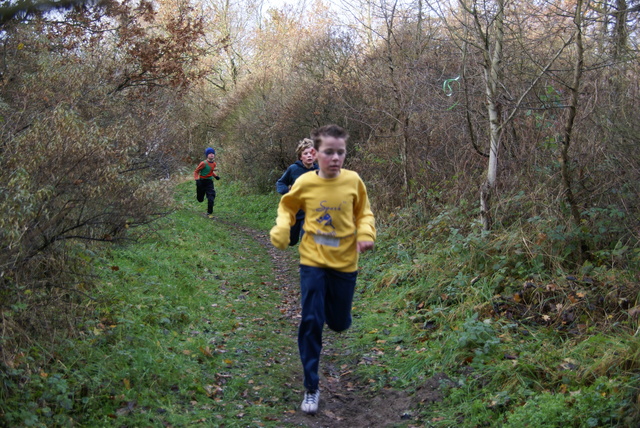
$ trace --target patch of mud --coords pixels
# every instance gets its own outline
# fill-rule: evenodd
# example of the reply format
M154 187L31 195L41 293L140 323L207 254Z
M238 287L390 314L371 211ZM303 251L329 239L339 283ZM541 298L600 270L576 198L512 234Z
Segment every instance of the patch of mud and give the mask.
M327 329L324 340L320 366L320 389L321 393L319 411L314 415L307 415L299 409L300 402L290 404L296 411L284 416L282 422L292 426L319 428L410 427L424 426L417 411L419 407L443 400L441 392L442 384L451 382L443 373L426 380L424 384L412 392L390 389L375 390L365 381L351 374L351 367L337 367L339 352L333 343L334 334ZM268 235L259 231L232 225L252 237L267 249L272 259L277 284L282 293L280 312L291 321L292 335L295 335L300 316L298 265L291 253L278 250L271 245ZM303 386L299 385L299 400L302 401ZM301 366L294 369L302 371Z

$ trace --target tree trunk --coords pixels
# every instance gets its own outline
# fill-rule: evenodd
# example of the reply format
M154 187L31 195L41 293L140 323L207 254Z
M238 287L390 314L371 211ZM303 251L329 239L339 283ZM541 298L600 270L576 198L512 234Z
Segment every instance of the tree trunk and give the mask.
M569 150L572 139L572 133L577 112L579 97L579 92L583 68L584 54L582 40L582 0L577 0L574 21L576 28L575 38L576 50L576 59L574 65L574 72L572 84L569 89L571 95L565 127L563 140L560 146L560 156L561 172L564 189L564 193L565 199L570 208L572 217L575 224L579 226L581 222L581 216L572 187L572 178L570 165Z
M572 171L570 163L569 150L572 140L572 133L577 112L584 57L584 53L582 41L582 12L583 0L577 0L574 21L576 27L575 34L576 57L574 65L574 71L572 83L569 89L571 94L563 139L560 149L560 163L562 180L565 200L570 209L572 219L575 226L580 228L581 222L581 213L572 186ZM583 239L579 238L578 243L577 255L576 263L580 265L584 259L585 255L588 250L586 245Z
M623 56L627 49L627 43L629 35L627 26L628 6L626 0L616 0L616 10L613 14L615 18L614 36L614 56L615 60L619 60Z
M480 191L481 223L484 230L490 230L492 226L490 201L495 190L497 174L501 129L499 105L497 101L497 90L502 70L502 50L504 34L504 0L498 0L498 9L495 19L495 41L492 53L488 33L482 37L481 29L476 14L476 24L478 31L484 42L484 68L487 111L489 119L490 148L486 179L482 185Z
M394 58L394 48L392 42L394 38L394 26L396 7L397 3L395 1L389 10L385 10L386 34L385 43L387 54L389 77L393 89L396 111L394 128L397 127L398 131L396 134L399 139L399 155L401 163L401 170L404 190L408 192L408 155L408 126L410 119L410 114L406 111L401 83L396 71L396 66Z

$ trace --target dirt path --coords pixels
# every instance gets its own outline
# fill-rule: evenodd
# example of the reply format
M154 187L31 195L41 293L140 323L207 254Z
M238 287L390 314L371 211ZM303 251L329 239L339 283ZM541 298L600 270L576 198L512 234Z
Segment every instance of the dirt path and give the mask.
M338 359L341 351L337 350L333 342L333 333L326 329L320 366L321 399L318 414L309 416L299 410L299 403L291 403L297 410L282 421L295 426L310 427L354 428L367 427L416 427L424 424L416 418L415 409L416 404L440 400L439 379L435 378L431 379L414 394L388 389L373 391L363 382L350 374L354 367L339 366ZM277 284L281 288L282 296L280 311L291 321L292 334L294 335L300 318L299 303L299 281L297 267L297 260L292 257L290 252L285 252L275 249L270 243L268 235L262 232L233 225L251 236L268 250L272 260ZM291 369L302 371L301 367L295 367Z

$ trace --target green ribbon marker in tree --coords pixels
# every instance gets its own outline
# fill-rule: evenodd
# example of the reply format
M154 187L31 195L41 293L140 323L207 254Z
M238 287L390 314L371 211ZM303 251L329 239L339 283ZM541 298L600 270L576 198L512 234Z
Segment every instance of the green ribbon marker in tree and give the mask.
M459 82L460 76L458 76L450 79L446 79L443 83L443 90L448 97L452 96L454 92L454 90L452 86L452 83L457 83L459 88ZM453 105L446 110L450 110L457 106L460 103L456 101Z

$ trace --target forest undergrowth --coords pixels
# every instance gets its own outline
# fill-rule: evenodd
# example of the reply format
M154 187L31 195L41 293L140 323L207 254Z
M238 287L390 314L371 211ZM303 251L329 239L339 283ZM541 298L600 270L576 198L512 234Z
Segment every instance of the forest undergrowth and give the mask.
M319 415L312 417L301 414L298 407L302 391L295 336L297 311L295 249L280 253L269 248L266 235L275 217L276 195L249 195L239 185L219 182L214 220L203 217L204 205L196 204L190 180L177 186L175 213L147 227L144 238L135 244L103 246L88 253L98 275L95 287L87 291L85 316L74 327L74 334L53 348L44 343L31 343L6 364L2 376L0 416L3 426L326 426L349 427L381 426L634 427L640 422L640 339L638 334L638 275L631 255L625 264L586 263L572 272L550 262L522 228L486 234L464 226L463 206L429 217L409 209L378 215L379 236L375 250L363 256L354 307L354 326L345 334L328 334L321 364L323 394Z
M427 426L455 426L636 427L640 422L640 339L638 335L638 295L640 290L637 251L626 248L616 257L608 250L609 260L597 262L595 256L579 265L562 260L562 247L572 245L573 236L553 233L560 229L554 223L531 219L514 227L485 232L470 222L463 200L458 207L445 208L429 218L419 207L393 212L383 219L376 253L364 262L362 280L361 324L379 326L359 336L358 352L368 352L372 363L360 369L382 385L419 390L421 383L437 373L444 374L446 381L441 382L442 399L419 409Z

